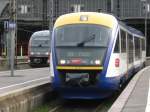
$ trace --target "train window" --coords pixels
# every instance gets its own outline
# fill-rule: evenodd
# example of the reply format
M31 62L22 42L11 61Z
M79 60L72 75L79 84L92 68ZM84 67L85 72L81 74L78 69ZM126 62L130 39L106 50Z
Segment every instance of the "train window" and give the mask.
M119 53L120 51L120 45L119 36L119 32L118 34L115 46L114 51L114 53Z
M126 52L126 32L122 30L121 31L121 52Z
M142 39L142 51L145 51L145 39Z
M135 60L141 59L140 58L140 53L141 55L140 50L141 52L140 47L140 38L135 37L134 39L135 47Z
M128 34L128 44L127 42L128 46L128 60L129 64L133 62L133 36L130 34Z
M141 38L138 38L138 57L140 60L141 56L142 44L141 45L142 41L141 43Z

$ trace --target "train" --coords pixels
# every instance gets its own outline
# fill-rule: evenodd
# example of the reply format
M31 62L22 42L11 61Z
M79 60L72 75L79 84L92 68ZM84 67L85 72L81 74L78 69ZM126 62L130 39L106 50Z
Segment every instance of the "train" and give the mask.
M134 28L127 25L120 20L112 14L105 13L91 12L78 12L76 13L71 13L60 16L56 21L53 28L51 44L50 67L52 86L55 91L59 93L62 98L67 99L101 99L106 98L110 96L115 92L119 90L130 77L135 73L142 69L145 65L146 57L146 41L145 37L143 33Z
M31 36L30 41L29 39L28 52L28 62L31 67L42 66L49 66L50 49L50 45L51 41L50 43L51 38L50 35L50 31L48 30L41 30L43 31L38 31L33 33Z

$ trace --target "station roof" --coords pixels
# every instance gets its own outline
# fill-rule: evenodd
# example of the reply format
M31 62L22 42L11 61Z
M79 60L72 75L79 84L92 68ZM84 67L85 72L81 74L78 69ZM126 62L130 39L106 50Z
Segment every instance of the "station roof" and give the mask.
M0 0L0 17L4 9L9 2L9 0Z

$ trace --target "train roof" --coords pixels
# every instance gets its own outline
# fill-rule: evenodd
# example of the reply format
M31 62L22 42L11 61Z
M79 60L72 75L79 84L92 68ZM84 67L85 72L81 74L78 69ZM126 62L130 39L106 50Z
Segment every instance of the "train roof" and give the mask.
M54 25L54 28L65 25L70 24L78 24L82 23L85 24L83 23L90 24L98 24L111 28L113 28L117 23L118 21L118 24L122 25L123 27L133 34L142 36L144 37L143 33L140 31L134 28L127 25L120 20L118 20L120 19L112 14L105 13L93 12L78 12L76 13L71 13L65 14L59 17L56 21ZM81 16L87 16L88 20L87 18L87 21L81 21ZM100 18L102 19L97 19Z
M92 12L78 12L76 13L71 13L63 15L58 18L55 23L54 28L65 25L70 24L81 24L79 23L86 24L97 24L102 25L107 27L112 28L116 25L117 21L115 17L112 15L104 13ZM99 19L100 18L102 19Z
M37 36L46 36L50 35L49 30L43 30L35 32L32 34L32 37Z

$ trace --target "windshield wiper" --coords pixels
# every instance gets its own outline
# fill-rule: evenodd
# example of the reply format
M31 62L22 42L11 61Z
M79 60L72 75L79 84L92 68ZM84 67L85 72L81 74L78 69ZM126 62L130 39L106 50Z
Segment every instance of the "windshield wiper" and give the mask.
M89 42L94 39L95 39L95 34L93 34L93 35L86 39L78 43L77 42L77 47L83 47L85 43Z

